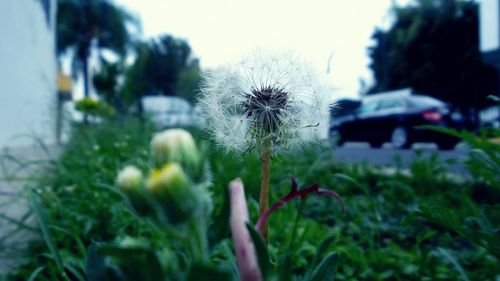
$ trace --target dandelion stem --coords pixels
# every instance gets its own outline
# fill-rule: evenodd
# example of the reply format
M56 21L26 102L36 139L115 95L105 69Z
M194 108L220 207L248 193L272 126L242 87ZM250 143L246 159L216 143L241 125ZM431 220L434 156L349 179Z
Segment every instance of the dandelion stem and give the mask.
M266 138L261 144L260 154L261 160L261 177L260 186L261 184L260 190L259 211L261 216L268 210L269 206L269 183L270 179L271 157L271 150L270 152L271 144L271 140ZM266 221L259 229L266 242L268 239L268 226Z

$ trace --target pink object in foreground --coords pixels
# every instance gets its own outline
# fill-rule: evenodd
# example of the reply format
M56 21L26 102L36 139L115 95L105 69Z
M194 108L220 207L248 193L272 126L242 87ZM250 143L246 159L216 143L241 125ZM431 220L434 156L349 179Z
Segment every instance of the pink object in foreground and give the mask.
M235 252L241 281L261 281L262 279L261 273L258 264L255 248L246 225L249 220L249 216L247 206L243 184L240 179L235 179L230 184L230 199L231 207L230 224Z

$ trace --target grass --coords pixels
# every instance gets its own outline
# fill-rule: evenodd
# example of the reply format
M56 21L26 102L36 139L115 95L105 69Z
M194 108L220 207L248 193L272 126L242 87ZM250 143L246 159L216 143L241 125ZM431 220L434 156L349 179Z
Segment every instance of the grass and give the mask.
M323 257L332 251L337 252L340 257L335 280L494 280L499 276L497 247L498 239L493 234L498 232L500 214L498 186L479 178L466 182L459 182L447 176L446 165L435 160L415 159L409 174L399 170L389 175L379 168L366 165L349 165L332 163L332 152L325 147L318 147L292 155L281 156L273 161L271 181L271 204L290 191L290 176L296 177L301 188L317 182L323 188L331 188L341 195L345 201L346 211L342 213L334 201L325 197L309 197L301 210L299 201L285 206L270 217L269 253L272 266L288 262L294 277L289 280L299 280L310 270L312 259L319 260L317 246L327 237L331 237L319 256ZM6 280L85 280L90 245L94 242L114 242L126 236L144 239L155 249L177 249L171 234L158 228L152 221L139 217L131 211L125 196L115 187L114 181L118 170L128 164L134 164L144 171L150 167L149 144L154 128L131 119L92 127L77 128L61 156L48 170L38 177L31 203L45 239L33 241L30 245L31 254L24 259L23 264L6 276ZM239 157L230 156L215 148L198 132L193 132L210 162L214 208L209 233L213 263L235 269L227 221L227 183L239 176L245 184L252 223L257 221L260 160L254 155Z

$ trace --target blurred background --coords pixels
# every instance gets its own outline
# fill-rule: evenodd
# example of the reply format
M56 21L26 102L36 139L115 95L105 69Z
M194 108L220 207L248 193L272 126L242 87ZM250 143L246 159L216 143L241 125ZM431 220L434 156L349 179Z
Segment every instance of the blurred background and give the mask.
M94 260L113 267L113 260L95 255L94 242L124 243L128 237L144 240L167 267L165 272L185 276L186 256L177 246L178 237L132 210L127 192L117 185L117 173L130 165L145 176L153 171L150 142L155 133L167 128L182 127L191 132L206 162L204 169L214 204L209 231L214 263L235 268L228 228L227 183L238 176L245 184L252 221L257 221L260 159L256 152L235 156L212 144L199 124L197 99L205 72L238 59L255 49L292 51L305 58L332 84L320 129L323 143L273 159L271 182L273 203L290 191L289 176L296 176L301 188L317 182L322 188L333 188L345 201L346 210L342 215L331 202L318 197L295 206L291 205L271 219L270 246L271 259L300 277L313 270L313 260L331 244L330 249L342 255L336 280L500 280L500 189L500 0L252 0L0 0L0 280L110 280L93 274ZM141 264L127 257L122 268L157 273L148 258ZM281 280L301 280L283 275ZM132 281L153 279L129 277ZM168 280L203 280L176 278Z
M437 139L432 135L415 131L414 127L428 124L476 131L484 127L499 127L499 107L487 96L498 95L500 58L499 1L420 0L410 1L381 0L331 1L248 1L72 0L10 0L1 2L0 53L0 147L26 146L35 138L49 144L63 143L69 134L73 123L91 123L116 116L137 115L150 118L160 127L196 126L192 118L197 109L196 99L204 71L232 61L257 48L276 50L292 50L311 61L320 73L324 73L335 88L329 95L329 104L336 104L321 129L324 138L334 145L346 145L338 151L363 155L372 148L385 148L387 153L399 148L419 147L420 143L432 143L428 148L454 149L459 141Z

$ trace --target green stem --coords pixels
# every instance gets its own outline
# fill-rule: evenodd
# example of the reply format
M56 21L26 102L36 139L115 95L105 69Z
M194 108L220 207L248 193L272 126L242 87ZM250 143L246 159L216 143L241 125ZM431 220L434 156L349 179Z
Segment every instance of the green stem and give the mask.
M292 252L292 248L294 244L297 233L297 230L300 218L302 217L302 214L307 198L306 196L305 198L301 200L299 204L300 204L298 209L297 212L294 223L292 232L292 236L290 242L289 249L290 253Z
M192 234L191 245L190 244L193 257L195 260L206 261L208 258L207 249L208 245L206 237L206 233L204 223L204 221L198 220L196 218L192 218L189 222L188 227Z
M271 158L271 154L270 147L271 149L271 144L270 140L264 140L261 145L260 155L261 159L261 169L260 188L259 211L261 216L266 212L269 207L269 186L270 178ZM260 230L263 237L268 242L268 226L266 221Z

